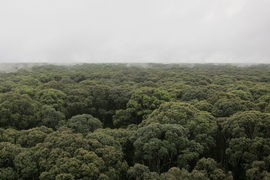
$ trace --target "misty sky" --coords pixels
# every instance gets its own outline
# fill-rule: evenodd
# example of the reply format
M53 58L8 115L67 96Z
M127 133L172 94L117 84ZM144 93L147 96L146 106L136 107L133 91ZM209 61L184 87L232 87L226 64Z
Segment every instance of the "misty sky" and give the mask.
M0 63L15 62L36 62L63 63L86 62L90 63L105 62L119 62L136 63L145 62L168 63L245 63L270 63L270 0L0 0Z

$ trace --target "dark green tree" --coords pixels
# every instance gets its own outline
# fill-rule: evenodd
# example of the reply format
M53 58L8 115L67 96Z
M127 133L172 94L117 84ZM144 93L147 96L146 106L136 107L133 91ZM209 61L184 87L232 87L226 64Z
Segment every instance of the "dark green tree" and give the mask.
M270 152L270 141L269 137L270 133L270 114L263 113L256 111L248 111L246 112L241 112L237 113L223 122L222 125L222 131L226 139L227 145L226 153L228 157L229 163L233 168L232 170L235 178L245 178L245 171L250 168L250 165L255 161L266 161L267 163L267 158ZM267 164L266 168L269 168Z
M96 118L89 114L81 114L83 115L78 115L74 116L70 119L68 120L66 125L70 128L76 133L83 133L81 134L86 135L90 132L94 132L93 131L99 128L102 128L102 123Z
M29 96L25 94L21 95L14 93L7 93L0 95L0 122L3 128L4 127L9 127L7 126L13 127L19 129L25 129L33 127L37 125L40 121L41 120L40 115L39 107L38 103L32 100Z
M164 90L155 89L151 88L142 88L133 93L130 99L127 104L127 109L125 110L121 110L116 111L116 115L113 117L114 125L117 127L126 126L130 124L139 124L142 120L147 118L149 114L151 114L153 110L157 109L162 103L175 100L174 95Z
M215 138L217 126L216 123L216 119L209 113L204 111L200 111L193 106L187 103L177 102L167 102L162 104L159 108L152 112L148 119L144 120L141 124L142 127L146 124L156 123L167 124L178 124L189 130L189 139L194 140L204 146L204 150L207 151L214 147L215 147Z
M177 165L188 168L191 161L198 157L203 151L203 146L196 142L188 139L188 130L177 124L163 124L153 123L146 126L139 128L136 133L132 136L130 138L133 143L135 150L135 162L143 162L143 164L148 166L150 169L159 173L167 170L171 167Z

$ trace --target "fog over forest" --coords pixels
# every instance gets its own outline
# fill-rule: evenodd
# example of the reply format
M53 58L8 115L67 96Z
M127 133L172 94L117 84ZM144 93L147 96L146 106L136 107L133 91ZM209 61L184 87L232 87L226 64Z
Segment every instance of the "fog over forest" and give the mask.
M190 180L270 180L270 4L270 0L146 0L78 0L0 0L0 180Z

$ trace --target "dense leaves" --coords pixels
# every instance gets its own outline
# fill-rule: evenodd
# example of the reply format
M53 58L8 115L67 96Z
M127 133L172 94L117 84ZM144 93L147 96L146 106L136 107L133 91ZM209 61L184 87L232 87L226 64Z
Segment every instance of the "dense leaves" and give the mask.
M131 140L135 148L135 155L138 160L147 164L151 170L156 171L159 173L173 166L178 165L181 167L189 167L188 163L198 157L203 152L203 148L200 144L188 139L188 130L184 128L180 125L174 124L159 124L153 123L146 126L139 128L135 134L131 136Z
M34 127L41 120L40 118L40 114L39 107L38 103L31 99L28 95L24 94L22 95L15 93L5 93L1 95L0 96L0 122L2 127L9 127L7 126L14 127L20 129L24 129Z
M242 67L228 65L198 65L124 64L85 64L69 66L43 65L8 73L0 71L0 179L10 179L61 180L65 179L80 180L113 180L120 179L143 180L176 180L180 179L217 180L247 179L252 180L270 179L270 87L269 83L270 65Z
M96 118L95 119L92 115L86 114L81 114L83 115L78 115L74 116L70 119L67 122L67 127L68 127L74 130L74 132L79 133L81 133L85 135L89 133L90 132L92 132L97 129L102 127L102 123Z

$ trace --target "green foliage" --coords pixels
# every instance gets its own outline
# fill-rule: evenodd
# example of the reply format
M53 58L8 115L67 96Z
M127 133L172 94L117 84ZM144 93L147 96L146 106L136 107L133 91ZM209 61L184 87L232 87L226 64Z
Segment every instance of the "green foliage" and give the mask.
M235 97L239 97L241 100L248 101L252 101L253 99L252 95L249 91L237 90L233 90L229 92L233 94L237 96Z
M209 179L206 175L199 171L195 170L192 171L192 173L190 173L185 169L181 169L174 167L170 169L169 168L168 172L164 173L161 174L160 180L187 180L191 179L198 180L209 180Z
M74 116L70 119L67 122L67 127L71 128L74 132L78 133L82 133L84 135L89 134L87 133L92 132L99 128L102 128L102 123L98 119L93 117L92 115L88 114L81 114L83 115L78 115Z
M47 105L43 105L41 109L41 123L39 124L55 129L62 124L60 122L65 120L65 116L62 112L54 110L56 109L52 107Z
M5 168L0 168L0 175L1 179L8 180L13 180L18 179L18 176L16 172L13 168L9 167Z
M49 128L42 126L40 127L38 127L26 130L19 131L18 136L16 139L16 144L20 144L23 147L32 147L39 143L42 143L47 136L49 134L53 132L53 130Z
M108 98L109 102L110 109L114 110L121 109L125 109L128 102L130 98L131 94L130 90L127 88L121 88L117 87L119 88L111 88L109 94Z
M142 88L133 93L130 99L127 104L127 109L125 110L120 110L116 111L116 115L112 118L114 118L114 125L117 127L126 126L133 123L135 124L139 124L143 119L146 119L151 112L159 107L162 103L174 100L174 96L168 92L164 90L155 89L149 88Z
M215 146L215 135L217 127L215 118L211 114L207 112L200 111L193 106L187 103L177 102L168 102L163 104L149 116L149 118L144 121L141 125L154 123L169 124L178 124L189 130L189 136L188 136L190 140L194 140L204 146L205 151L209 150Z
M222 169L218 168L218 164L217 163L214 159L208 158L201 158L197 163L193 171L197 171L196 170L201 172L209 178L209 179L214 180L232 180L233 178L231 173L226 174Z
M259 110L258 106L256 105L251 101L246 101L242 100L233 94L231 93L221 93L214 97L209 101L214 104L213 105L212 114L216 117L229 117L235 113L238 112L242 111L255 110Z
M195 107L201 111L206 111L211 113L213 106L213 105L205 100L201 100L203 101L196 101L198 102L195 101L194 103L192 102L194 106Z
M223 133L226 137L228 145L226 152L229 162L234 168L234 176L239 176L239 169L243 168L245 170L249 169L252 162L259 161L266 161L267 158L270 152L270 137L269 139L270 131L270 114L267 114L256 111L249 111L245 112L240 112L234 115L222 123L222 129ZM269 168L270 166L266 167Z
M185 101L190 101L194 99L201 101L202 100L206 100L210 97L214 95L216 92L213 90L203 87L192 87L192 88L184 90L183 92L182 99L180 100Z
M155 172L150 172L149 168L148 167L141 164L137 164L137 162L132 168L131 166L127 172L127 177L128 175L129 179L144 180L157 180L159 179L159 175Z
M38 170L37 164L33 159L33 155L32 157L33 151L25 150L16 155L16 156L14 160L14 164L17 171L18 176L26 179L31 178L35 178L37 176Z
M0 167L14 167L14 160L17 155L22 151L22 149L20 145L16 145L9 142L0 142Z
M265 162L261 161L254 161L251 166L251 168L246 171L246 176L248 180L258 180L262 179L265 180L270 178L270 174L266 167Z
M143 161L147 162L150 169L158 172L159 173L177 164L178 164L182 167L189 167L188 163L194 159L199 157L203 150L203 148L200 144L188 139L188 130L177 124L157 124L153 123L146 126L139 128L136 133L131 136L130 139L133 143L135 150L135 156L138 161Z
M54 108L59 111L65 112L65 109L64 109L66 102L65 104L66 95L65 93L59 90L53 89L46 89L39 91L36 95L36 99L41 103L45 105L48 105Z
M188 103L178 102L168 102L163 104L150 115L149 118L143 122L148 124L154 122L158 122L164 124L181 124L181 125L185 124L190 120L194 118L199 112L200 111L193 106Z
M235 81L236 80L228 75L220 75L222 76L218 76L213 79L213 83L219 85L233 84Z
M86 138L90 139L94 139L101 143L102 144L108 146L112 146L118 150L121 150L121 147L119 142L114 139L115 138L101 131L97 131L99 132L89 133Z
M21 94L26 94L30 96L31 98L35 98L34 97L37 91L34 87L23 85L22 86L18 86L14 88L14 91L17 93L23 95Z
M92 105L93 98L90 93L86 89L82 88L77 88L70 90L67 95L67 106L68 116L71 117L79 114L83 114L89 112Z
M249 110L244 106L243 106L239 100L235 99L219 99L214 105L214 106L212 110L212 114L216 117L228 117L232 115L237 112L242 111L244 111Z
M110 179L119 179L122 175L127 169L127 165L123 159L123 154L121 149L116 149L115 147L108 144L109 141L105 141L101 138L99 142L99 136L89 136L85 138L80 134L75 134L69 129L62 128L57 131L50 134L46 138L42 144L38 144L34 149L34 158L38 160L41 173L39 177L41 179L53 179L65 177L73 177L76 179L84 178L87 179L97 179L99 178L114 177Z
M19 132L16 130L12 128L2 129L0 127L0 142L9 142L13 144L15 144L19 135Z
M93 179L106 180L113 179L178 180L182 179L215 180L248 179L253 180L270 179L270 88L269 81L270 65L252 66L242 68L231 65L213 65L145 64L83 64L70 66L58 66L52 65L36 66L29 70L25 69L10 73L0 72L0 179L35 179L45 180L65 179L84 180Z
M14 127L18 129L24 129L33 127L37 125L40 121L40 114L39 107L38 103L32 100L29 96L25 94L21 95L14 93L6 93L1 95L0 96L0 122L2 126L3 127L7 127L9 126Z

